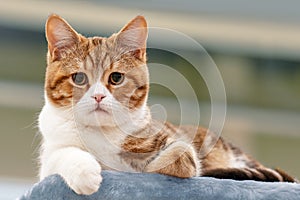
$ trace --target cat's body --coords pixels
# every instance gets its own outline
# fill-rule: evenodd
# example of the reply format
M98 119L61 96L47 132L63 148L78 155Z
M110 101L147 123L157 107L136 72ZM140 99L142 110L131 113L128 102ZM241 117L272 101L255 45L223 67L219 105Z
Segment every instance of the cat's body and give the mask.
M158 173L185 178L196 176L212 176L220 178L248 179L270 181L295 181L283 172L266 168L243 153L238 149L204 128L189 126L178 127L166 122L159 122L152 119L146 103L149 89L149 80L146 59L147 24L144 18L140 16L136 17L119 32L108 38L97 37L91 38L86 38L76 33L63 19L53 14L48 20L46 26L46 32L48 43L48 62L45 85L45 104L39 118L39 127L43 137L43 141L41 153L41 178L56 173L60 174L74 191L80 194L90 194L98 190L102 179L100 174L102 169L136 172L143 172Z

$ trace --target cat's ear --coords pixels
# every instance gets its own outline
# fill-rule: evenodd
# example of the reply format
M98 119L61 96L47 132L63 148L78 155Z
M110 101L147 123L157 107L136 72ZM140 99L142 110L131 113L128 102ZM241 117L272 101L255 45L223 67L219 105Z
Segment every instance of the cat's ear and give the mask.
M118 40L118 44L121 49L132 52L137 58L144 60L146 60L146 46L148 34L147 22L143 16L137 16L121 29L121 30L118 34L117 38Z
M57 15L54 14L50 16L49 17L46 23L46 38L48 42L48 48L51 60L54 61L54 60L58 60L70 49L74 47L79 43L80 39L79 34L63 19Z

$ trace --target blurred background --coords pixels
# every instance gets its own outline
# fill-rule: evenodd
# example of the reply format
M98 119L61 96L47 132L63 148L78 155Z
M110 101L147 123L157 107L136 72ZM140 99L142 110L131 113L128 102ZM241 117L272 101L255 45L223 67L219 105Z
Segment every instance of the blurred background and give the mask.
M207 51L218 67L224 81L228 103L226 120L222 136L228 139L269 167L280 167L296 177L300 178L300 100L300 2L296 0L268 0L264 1L256 0L249 1L231 0L216 1L193 0L189 1L169 0L135 1L131 0L91 1L11 1L1 1L0 12L0 124L1 128L0 141L0 188L7 192L0 194L0 199L10 199L20 195L37 180L38 170L37 158L40 138L37 133L36 120L43 103L43 84L46 62L47 45L44 35L44 24L49 14L54 13L61 15L79 32L87 36L99 35L108 36L118 30L136 15L141 14L147 18L149 26L173 29L183 33L198 41ZM207 126L209 117L205 114L209 109L209 93L201 76L197 77L189 63L181 57L165 51L148 49L148 58L150 63L163 63L177 70L185 76L194 87L199 101L203 108L201 125ZM157 85L151 85L150 104L163 103L169 112L168 119L177 123L179 114L176 109L176 99L168 89ZM164 44L169 47L178 48L194 56L194 50L185 45Z

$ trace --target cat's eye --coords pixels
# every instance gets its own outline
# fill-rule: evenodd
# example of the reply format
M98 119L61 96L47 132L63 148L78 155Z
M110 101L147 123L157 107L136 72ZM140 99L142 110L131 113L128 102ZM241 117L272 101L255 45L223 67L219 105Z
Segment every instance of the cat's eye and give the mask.
M122 83L124 79L124 74L117 72L113 72L112 74L111 72L109 79L109 83L111 83L113 85L118 85Z
M72 74L72 79L74 83L81 86L86 84L88 83L88 79L86 74L82 72L79 72Z

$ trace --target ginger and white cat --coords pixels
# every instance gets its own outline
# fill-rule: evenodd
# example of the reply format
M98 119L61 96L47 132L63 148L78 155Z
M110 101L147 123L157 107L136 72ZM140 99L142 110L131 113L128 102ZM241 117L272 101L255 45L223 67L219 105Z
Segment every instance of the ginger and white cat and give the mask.
M189 126L178 127L169 123L164 123L153 120L147 105L147 100L149 88L149 77L146 62L147 23L143 16L138 16L131 21L119 32L107 38L103 37L93 37L87 38L77 33L67 22L57 15L51 15L46 24L46 36L48 43L48 51L45 84L45 104L39 116L39 129L43 136L43 140L40 158L41 166L40 179L52 174L60 174L71 188L78 194L91 194L97 191L102 181L101 170L105 169L134 172L140 172L159 173L184 178L196 176L210 176L220 178L231 178L239 180L249 179L267 181L286 181L295 182L293 178L281 171L267 168L243 153L239 149L219 138L205 128Z

